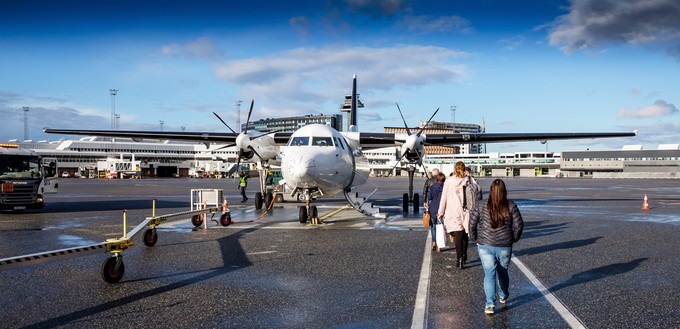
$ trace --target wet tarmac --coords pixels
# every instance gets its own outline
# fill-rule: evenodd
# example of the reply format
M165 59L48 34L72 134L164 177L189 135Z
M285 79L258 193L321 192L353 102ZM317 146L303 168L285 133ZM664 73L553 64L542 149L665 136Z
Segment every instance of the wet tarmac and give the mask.
M483 274L474 245L470 244L468 268L461 270L454 267L455 253L452 249L437 253L429 250L428 230L423 228L419 213L401 213L401 196L408 184L405 178L376 178L360 189L366 194L377 188L372 200L390 215L387 220L365 217L352 210L340 209L347 205L342 196L317 201L321 217L328 216L319 226L304 225L297 222L297 202L279 204L257 221L222 227L211 221L208 229L195 229L188 219L166 221L158 229L158 244L148 248L136 237L137 244L124 252L125 275L119 284L107 284L99 274L107 253L0 271L0 328L34 327L103 328L125 327L228 328L274 327L281 328L458 328L567 328L574 325L590 328L661 328L680 327L673 308L680 305L680 262L676 261L680 247L680 183L670 180L506 179L510 198L518 203L526 224L522 240L515 245L510 271L510 298L506 307L497 306L495 316L484 316ZM0 259L4 258L95 243L122 236L122 210L127 209L128 231L151 214L151 199L157 199L157 215L190 210L190 188L222 188L230 202L233 220L249 221L263 214L250 203L241 204L236 181L197 179L110 180L63 179L60 183L60 194L46 196L47 206L42 212L0 213ZM643 195L648 194L651 210L641 211ZM415 192L421 193L423 178L415 180ZM480 179L480 183L486 192L491 179ZM249 195L256 191L251 183Z

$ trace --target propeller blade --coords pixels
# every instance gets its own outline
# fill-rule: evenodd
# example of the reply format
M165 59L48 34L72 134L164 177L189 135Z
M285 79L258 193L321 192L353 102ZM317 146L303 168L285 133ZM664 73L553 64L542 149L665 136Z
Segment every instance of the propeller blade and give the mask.
M400 165L401 161L406 155L410 149L407 148L406 150L401 156L396 163L395 166L392 167L391 171L395 171L394 170L398 165Z
M437 108L437 109L430 118L427 122L426 125L423 126L417 134L418 138L424 130L429 124L429 123L437 113L438 112L440 108Z
M209 150L211 151L215 151L230 147L237 145L235 143L233 144L228 144L213 150Z
M250 108L249 110L244 133L247 133L248 127L250 120L251 115L253 110L254 103L254 99L252 99L251 102Z
M260 135L251 139L252 140L265 136L271 134L283 131L281 130L273 130L275 131L271 131L267 133Z
M239 151L237 159L237 174L240 174L241 172L240 162L241 160L242 151L240 148Z
M411 134L410 130L405 120L398 104L397 102L396 105L397 107L404 124L406 130L408 135L412 135Z
M214 115L229 129L232 133L236 134L236 132L228 125L226 123L216 112L213 112Z

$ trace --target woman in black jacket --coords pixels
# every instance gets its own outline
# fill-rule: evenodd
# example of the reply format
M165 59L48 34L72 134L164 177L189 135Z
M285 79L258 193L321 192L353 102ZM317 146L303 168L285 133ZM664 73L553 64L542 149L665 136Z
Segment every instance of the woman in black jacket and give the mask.
M490 185L488 203L478 203L477 207L471 213L469 226L469 238L477 243L479 257L485 273L484 282L484 289L486 298L485 313L493 316L496 297L496 284L498 284L498 294L500 303L504 305L509 297L509 281L508 268L512 252L512 245L520 239L523 229L523 221L520 212L515 203L507 199L507 192L504 182L500 179L496 179Z

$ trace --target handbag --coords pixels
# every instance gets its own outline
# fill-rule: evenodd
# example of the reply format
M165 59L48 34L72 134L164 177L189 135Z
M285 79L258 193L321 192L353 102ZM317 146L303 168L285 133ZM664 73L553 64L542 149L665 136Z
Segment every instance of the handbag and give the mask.
M430 220L431 216L429 212L430 211L425 211L423 215L423 224L425 228L430 228Z

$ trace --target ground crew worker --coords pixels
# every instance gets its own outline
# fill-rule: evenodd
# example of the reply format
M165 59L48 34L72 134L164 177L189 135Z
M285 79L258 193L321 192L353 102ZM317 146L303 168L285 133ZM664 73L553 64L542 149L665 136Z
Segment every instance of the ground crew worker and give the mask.
M273 185L273 173L270 171L268 171L265 180L265 184L266 186L270 186Z
M241 172L240 174L239 183L239 187L241 191L242 201L240 202L247 202L248 198L246 195L247 179L249 178L247 174L245 172Z

